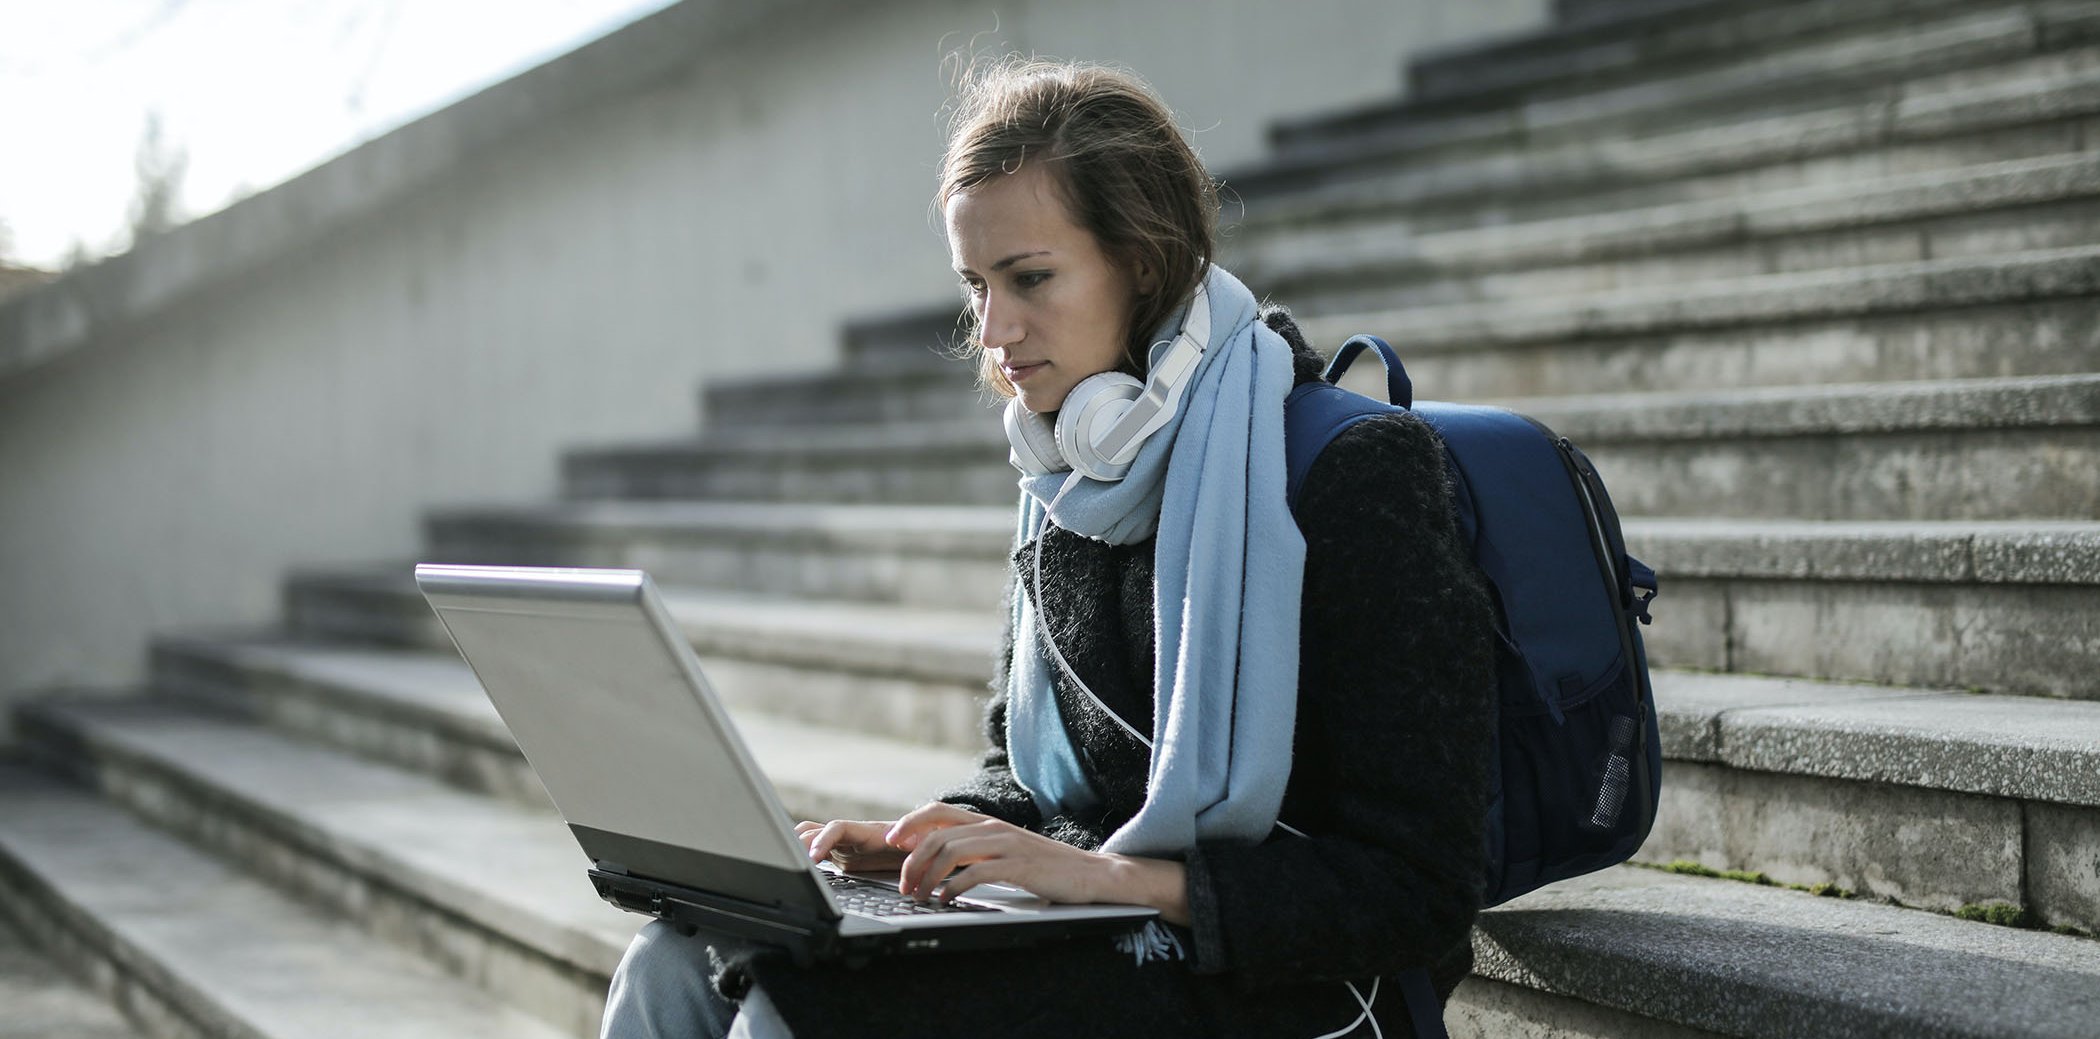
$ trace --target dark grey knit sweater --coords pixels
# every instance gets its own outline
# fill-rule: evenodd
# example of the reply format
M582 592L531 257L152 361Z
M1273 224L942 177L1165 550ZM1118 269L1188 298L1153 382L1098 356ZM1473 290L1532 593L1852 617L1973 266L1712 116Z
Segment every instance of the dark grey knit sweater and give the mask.
M1314 1036L1347 1025L1360 1009L1341 981L1384 976L1376 1011L1386 1037L1412 1035L1393 973L1426 964L1445 997L1471 967L1469 928L1481 905L1494 698L1493 615L1484 580L1459 542L1441 444L1425 422L1400 414L1359 423L1336 439L1308 472L1296 516L1307 543L1294 763L1281 817L1311 839L1280 834L1259 845L1204 841L1187 856L1191 962L1135 964L1100 939L1005 953L894 959L863 967L796 968L781 957L763 956L738 964L721 982L733 995L748 977L763 983L798 1036ZM1116 547L1051 526L1044 532L1042 588L1032 587L1032 542L1016 551L1009 594L1030 593L1069 664L1101 699L1140 732L1151 730L1154 633L1152 541ZM987 715L989 747L972 781L940 797L1092 849L1141 806L1149 757L1144 747L1055 673L1059 709L1104 807L1092 817L1042 819L1006 765L1003 691L1013 646L1009 630ZM1265 307L1261 318L1293 344L1299 383L1318 377L1321 363L1282 308Z

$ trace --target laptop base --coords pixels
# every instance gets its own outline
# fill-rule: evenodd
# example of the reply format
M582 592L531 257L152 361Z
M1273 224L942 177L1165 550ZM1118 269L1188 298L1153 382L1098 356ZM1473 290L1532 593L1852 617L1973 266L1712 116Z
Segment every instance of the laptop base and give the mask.
M1048 917L1036 922L1006 915L998 926L971 926L888 928L852 917L823 921L655 879L593 866L587 874L601 898L620 909L664 920L683 932L708 931L785 949L799 967L837 960L854 967L880 956L1029 947L1078 937L1124 933L1143 925L1144 917ZM861 933L843 933L858 925L873 925Z

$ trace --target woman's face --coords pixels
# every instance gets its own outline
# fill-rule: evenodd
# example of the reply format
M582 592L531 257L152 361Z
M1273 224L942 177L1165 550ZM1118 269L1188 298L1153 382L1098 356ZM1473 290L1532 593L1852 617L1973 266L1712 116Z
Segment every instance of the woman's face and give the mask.
M1072 221L1044 169L1031 165L1014 174L995 176L973 188L950 196L945 215L953 266L966 283L984 343L1028 411L1040 414L1057 411L1073 386L1090 376L1119 367L1138 285L1102 251L1092 234Z

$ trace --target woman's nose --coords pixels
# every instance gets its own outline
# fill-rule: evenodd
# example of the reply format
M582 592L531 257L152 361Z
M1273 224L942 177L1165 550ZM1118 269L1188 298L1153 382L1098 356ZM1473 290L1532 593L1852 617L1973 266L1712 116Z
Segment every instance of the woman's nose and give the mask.
M1013 307L995 296L987 293L981 317L982 338L986 347L990 349L1007 349L1022 339L1022 330Z

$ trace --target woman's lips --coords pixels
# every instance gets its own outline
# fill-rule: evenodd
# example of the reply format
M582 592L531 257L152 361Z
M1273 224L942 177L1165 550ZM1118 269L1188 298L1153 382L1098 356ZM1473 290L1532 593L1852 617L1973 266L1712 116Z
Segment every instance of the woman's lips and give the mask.
M1037 363L1014 367L1005 367L1005 373L1010 382L1019 383L1038 371L1048 362L1037 362Z

